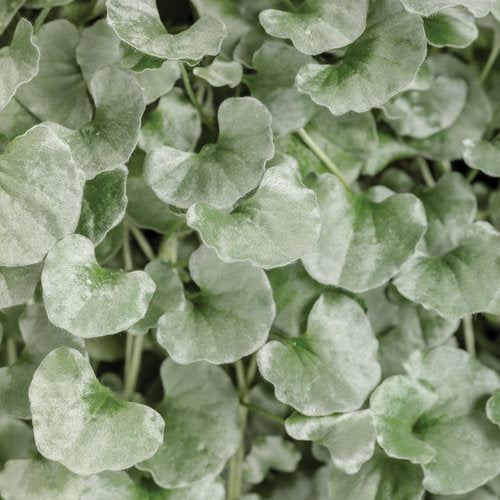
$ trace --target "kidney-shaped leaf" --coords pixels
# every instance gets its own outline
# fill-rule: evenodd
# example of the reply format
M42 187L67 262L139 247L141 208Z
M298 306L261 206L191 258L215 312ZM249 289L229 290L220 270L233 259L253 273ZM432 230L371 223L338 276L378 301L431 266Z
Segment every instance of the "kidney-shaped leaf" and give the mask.
M461 5L465 7L477 17L483 17L487 15L491 8L492 0L401 0L407 10L425 16L429 16L445 8Z
M424 26L428 42L432 45L438 47L448 46L458 48L464 48L468 46L478 37L479 31L475 22L474 16L463 7L452 7L440 11L424 20Z
M230 214L224 213L204 203L197 203L187 211L187 222L190 227L198 230L204 243L216 250L219 257L226 261L248 260L255 265L266 269L286 265L299 258L316 243L318 235L319 217L316 198L313 192L302 184L295 161L286 161L267 170L258 189L253 196L246 200Z
M51 251L47 257L42 274L43 295L48 317L52 323L80 337L89 338L117 333L126 329L144 317L155 289L154 281L143 271L127 272L103 269L97 264L92 243L82 235L73 235L59 242Z
M272 341L266 344L258 353L258 366L263 377L274 385L277 399L292 406L303 414L311 416L321 416L336 412L344 412L358 409L380 379L380 367L377 361L377 343L368 319L357 302L347 296L339 295L322 295L314 305L308 319L307 330L302 336L291 338L282 337L282 342Z
M11 142L0 159L0 233L9 236L0 238L0 266L24 266L40 262L55 243L75 231L78 221L84 186L83 176L74 163L68 146L63 142L45 125L38 125Z
M147 406L118 400L98 382L88 361L78 352L72 349L62 347L55 350L46 356L36 371L30 386L29 392L35 441L38 451L47 458L58 461L73 472L85 475L103 471L125 469L155 454L163 439L164 421L158 413Z
M233 362L255 351L265 343L275 312L270 284L263 270L254 267L248 263L226 263L220 260L212 249L203 246L191 254L189 267L192 278L201 291L188 300L184 299L184 291L181 287L171 291L170 296L166 301L181 302L180 310L169 311L160 318L158 325L158 341L177 363L189 363L200 360L205 360L216 364Z
M256 187L261 178L266 161L272 158L274 151L271 127L271 116L263 104L251 97L225 99L219 108L218 117L220 133L216 144L205 144L199 153L195 154L180 151L170 147L160 148L149 153L145 162L144 178L159 198L168 203L181 208L188 208L197 202L207 203L217 208L229 207L237 200Z
M297 75L297 83L299 90L310 95L316 103L328 107L333 114L339 115L349 111L363 112L382 104L407 86L415 76L426 55L426 39L421 18L405 11L399 0L372 0L370 4L366 29L362 35L348 47L343 58L335 65L314 64L304 66Z
M359 195L348 191L336 177L330 174L323 174L311 182L311 186L316 192L320 209L321 227L318 245L314 247L302 258L305 268L312 277L322 283L338 286L356 292L360 292L379 286L394 276L414 251L426 228L426 218L424 209L420 201L412 194L393 194L379 202L373 201L363 194Z
M241 435L238 426L238 397L229 377L222 368L202 362L186 365L179 365L167 358L161 366L161 377L164 389L164 398L157 409L168 424L164 439L157 453L151 458L137 465L139 469L150 472L156 483L165 488L177 488L184 487L201 480L217 476L223 468L226 462L234 453L239 446Z

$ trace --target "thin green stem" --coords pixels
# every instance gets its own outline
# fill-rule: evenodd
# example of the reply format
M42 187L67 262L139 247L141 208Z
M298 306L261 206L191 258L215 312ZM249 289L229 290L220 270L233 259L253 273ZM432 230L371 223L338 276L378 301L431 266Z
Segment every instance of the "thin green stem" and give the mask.
M436 164L441 170L444 174L451 172L452 170L451 166L451 162L446 160L440 160L436 161Z
M250 361L247 369L246 378L246 392L248 392L255 377L257 368L257 360L256 353L255 353L251 356Z
M466 349L472 357L476 357L475 340L472 317L473 316L469 315L463 318L462 322Z
M6 341L6 352L7 364L8 366L12 365L16 362L17 358L17 353L15 340L7 336Z
M145 256L151 261L155 259L156 255L152 248L147 239L143 234L141 230L132 223L130 219L126 218L129 223L130 232L131 232L142 251Z
M496 31L495 34L492 48L486 63L480 75L480 83L484 83L488 76L498 56L500 49L500 44L497 38Z
M290 11L294 12L296 11L296 7L295 6L292 2L291 0L283 0L283 1L287 6Z
M190 100L197 110L203 123L209 127L213 132L218 132L214 124L202 108L197 99L192 88L184 63L180 62L179 65L182 77L186 91Z
M266 410L262 408L252 404L245 402L240 403L249 409L249 410L253 412L264 416L282 425L286 424L285 423L285 419Z
M133 269L133 263L130 244L130 236L129 225L125 220L123 227L123 247L122 252L123 250L124 267L127 272Z
M342 183L348 191L353 192L351 188L335 164L331 160L319 147L309 135L304 128L301 128L296 132L302 140L310 149L321 161Z
M134 393L137 382L142 356L142 349L145 335L139 335L134 337L133 335L130 362L126 366L124 386L123 399L129 400ZM127 334L129 338L132 335L128 332Z
M49 13L52 7L51 3L49 2L41 11L37 17L35 21L33 30L35 34L38 33L39 29L45 20Z
M427 185L428 186L432 188L436 184L429 167L426 161L423 157L417 155L416 160L419 167L423 177Z
M472 183L479 173L479 171L474 169L471 169L471 170L467 176L466 178L467 182Z
M483 136L485 140L489 140L492 138L497 122L500 117L500 106L498 106L493 115Z
M239 390L240 396L240 398L243 398L246 393L247 389L247 385L245 376L245 372L243 363L241 359L239 359L234 363L237 381L237 385Z

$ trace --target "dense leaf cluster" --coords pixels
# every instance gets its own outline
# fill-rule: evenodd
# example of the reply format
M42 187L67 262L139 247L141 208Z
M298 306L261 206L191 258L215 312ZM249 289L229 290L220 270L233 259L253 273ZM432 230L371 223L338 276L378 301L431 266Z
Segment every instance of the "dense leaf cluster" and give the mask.
M0 5L0 496L6 500L74 499L263 500L405 500L458 498L495 500L500 497L500 355L496 331L500 325L500 140L500 64L500 0L194 0L159 2L152 0L7 0Z

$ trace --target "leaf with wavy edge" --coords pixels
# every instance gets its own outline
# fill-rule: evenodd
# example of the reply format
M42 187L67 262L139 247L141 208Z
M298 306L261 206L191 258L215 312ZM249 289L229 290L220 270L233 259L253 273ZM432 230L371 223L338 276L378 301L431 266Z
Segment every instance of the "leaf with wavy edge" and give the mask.
M460 7L451 7L440 11L430 17L424 19L424 27L429 44L439 48L447 46L457 48L464 48L468 46L477 39L479 32L475 22L474 16L464 8Z
M463 142L463 158L467 165L473 168L481 171L492 177L500 177L500 167L498 161L500 150L500 135L498 135L489 142L481 139L465 139Z
M449 7L460 6L464 6L476 17L483 17L488 14L492 6L492 0L401 0L407 10L424 16L428 16Z
M236 87L240 82L243 74L243 70L241 64L236 61L227 61L217 56L210 65L202 67L197 67L193 69L193 74L206 81L212 86L217 87L228 86L232 88Z

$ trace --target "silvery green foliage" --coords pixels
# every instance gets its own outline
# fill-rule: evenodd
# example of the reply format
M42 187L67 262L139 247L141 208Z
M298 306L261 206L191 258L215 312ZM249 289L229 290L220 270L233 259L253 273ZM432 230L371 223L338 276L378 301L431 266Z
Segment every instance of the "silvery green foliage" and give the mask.
M500 0L251 0L0 0L0 496L6 500L342 500L497 499L500 495L500 371L498 340L500 317L500 145Z

